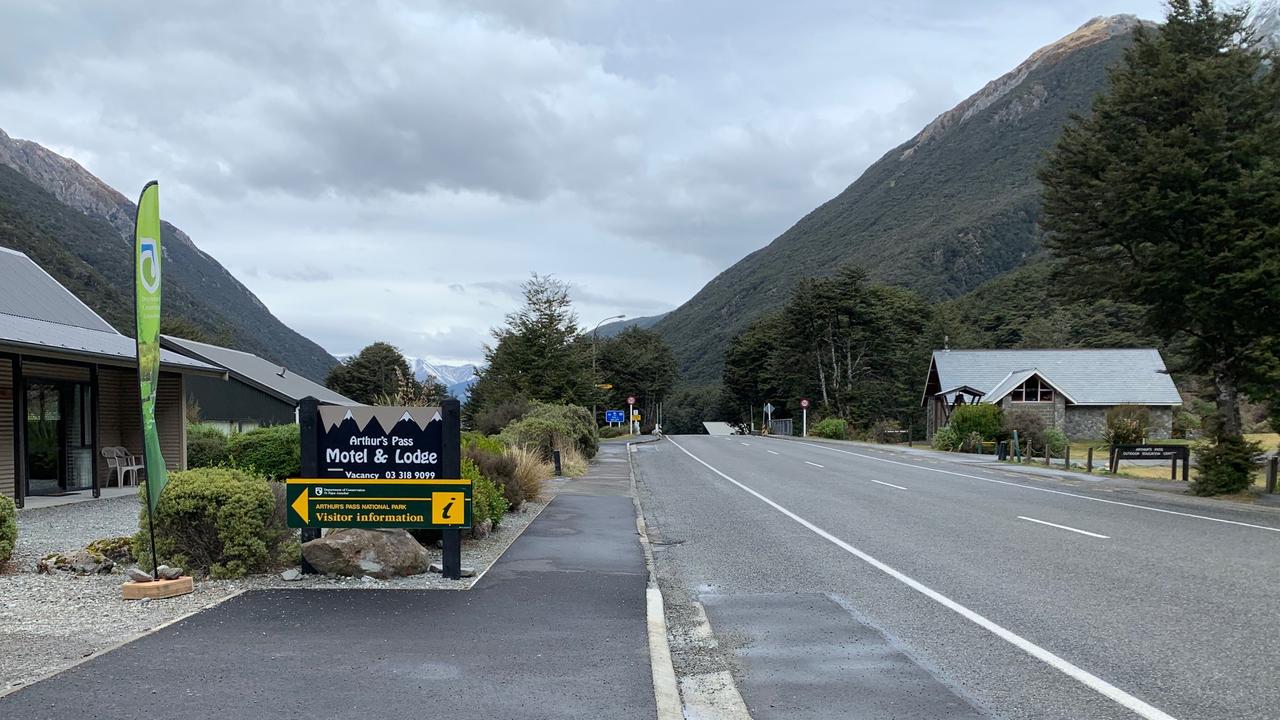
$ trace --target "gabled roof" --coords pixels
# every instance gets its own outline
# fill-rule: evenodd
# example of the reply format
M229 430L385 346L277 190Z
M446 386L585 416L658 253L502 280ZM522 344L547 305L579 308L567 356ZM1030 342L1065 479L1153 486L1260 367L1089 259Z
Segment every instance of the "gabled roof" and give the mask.
M26 255L14 250L0 247L0 314L20 317L105 332L116 333L114 328Z
M1077 403L1072 395L1061 388L1036 367L1012 372L994 388L982 398L983 403L997 404L1006 396L1029 379L1037 376L1066 398L1069 402Z
M161 344L184 354L226 369L232 377L295 406L303 397L312 396L325 403L353 406L358 403L281 366L250 353L182 338L164 335Z
M136 345L133 339L121 334L24 254L7 248L0 248L0 350L136 367ZM198 360L162 350L161 365L167 369L216 375L223 374L220 369Z
M1181 404L1181 398L1157 349L1149 348L1135 349L992 350L941 350L933 352L930 373L937 373L938 387L954 387L965 385L985 390L984 400L991 401L998 390L1009 384L1014 374L1026 373L1022 380L1036 372L1072 402L1079 405L1107 405L1128 404L1169 406Z

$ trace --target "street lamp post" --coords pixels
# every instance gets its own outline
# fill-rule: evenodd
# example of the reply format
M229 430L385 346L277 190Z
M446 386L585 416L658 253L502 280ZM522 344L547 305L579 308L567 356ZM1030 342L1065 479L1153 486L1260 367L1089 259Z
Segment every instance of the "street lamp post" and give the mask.
M596 348L597 332L598 328L604 323L613 320L625 319L625 313L614 316L603 319L596 324L592 331L592 371L593 385L598 385L597 360L597 352ZM597 404L596 399L599 388L593 386L593 422L598 422L597 417Z

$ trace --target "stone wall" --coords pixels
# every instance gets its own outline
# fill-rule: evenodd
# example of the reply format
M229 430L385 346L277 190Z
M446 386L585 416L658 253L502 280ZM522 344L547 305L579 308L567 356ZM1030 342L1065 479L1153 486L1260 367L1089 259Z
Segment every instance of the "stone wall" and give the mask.
M1065 431L1070 439L1101 439L1105 436L1106 426L1106 412L1115 406L1072 406L1067 409ZM1166 406L1151 406L1147 408L1150 414L1151 422L1148 436L1149 440L1162 440L1171 438L1173 412L1174 408Z

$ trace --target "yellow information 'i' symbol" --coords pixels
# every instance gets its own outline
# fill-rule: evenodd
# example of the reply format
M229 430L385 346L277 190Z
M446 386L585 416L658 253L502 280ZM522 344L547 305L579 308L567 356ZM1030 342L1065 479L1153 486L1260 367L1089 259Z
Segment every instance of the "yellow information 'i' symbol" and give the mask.
M463 525L465 516L465 494L461 492L432 492L431 497L431 505L432 523L438 525Z

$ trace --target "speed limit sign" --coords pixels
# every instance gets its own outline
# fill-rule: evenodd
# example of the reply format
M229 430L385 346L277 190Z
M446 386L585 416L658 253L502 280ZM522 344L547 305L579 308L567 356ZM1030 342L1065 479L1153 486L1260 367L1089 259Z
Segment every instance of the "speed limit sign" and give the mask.
M628 405L633 405L637 402L635 396L628 396L627 401Z
M800 406L803 408L808 408L810 405L810 401L807 399L801 399L800 402Z

